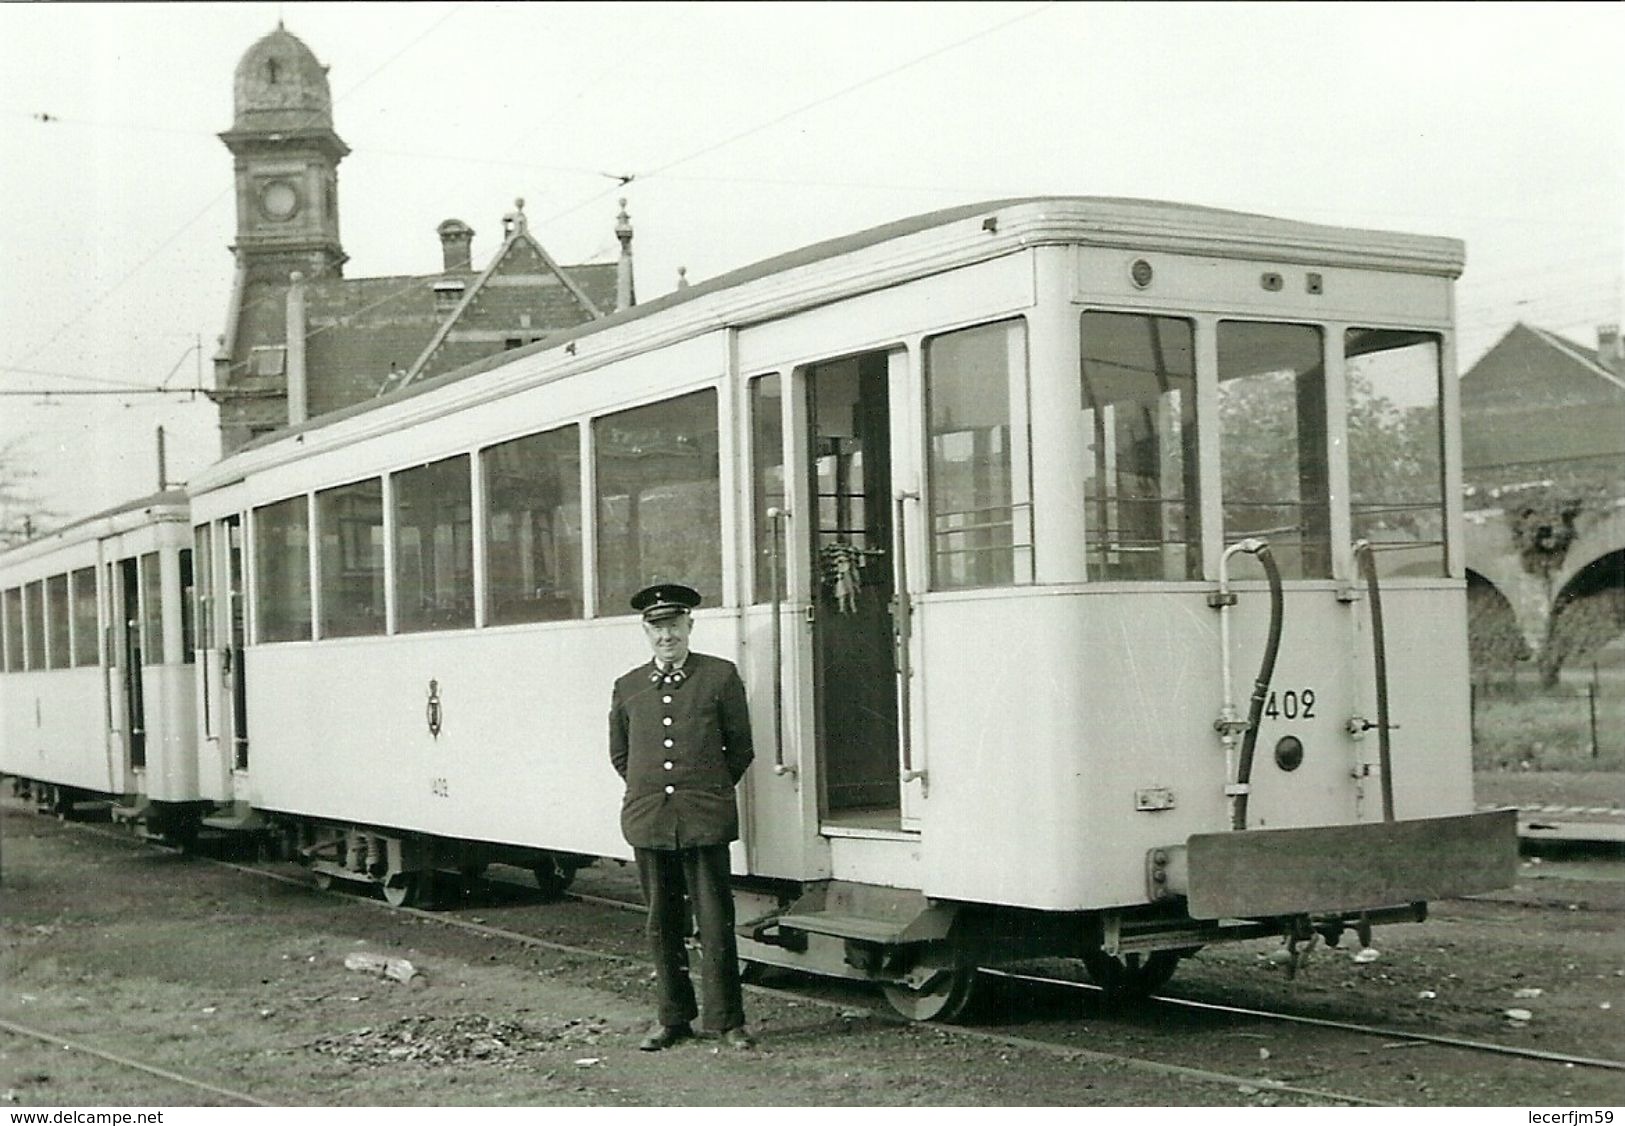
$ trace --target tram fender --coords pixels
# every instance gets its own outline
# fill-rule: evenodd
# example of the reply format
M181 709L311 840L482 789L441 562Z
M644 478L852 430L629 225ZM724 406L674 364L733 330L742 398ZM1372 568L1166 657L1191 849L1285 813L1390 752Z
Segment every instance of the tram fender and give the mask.
M1187 896L1187 913L1194 919L1246 918L1355 911L1504 889L1515 882L1518 860L1516 810L1503 809L1456 816L1304 828L1247 830L1189 836L1185 846L1151 851L1147 871L1163 870L1162 889Z

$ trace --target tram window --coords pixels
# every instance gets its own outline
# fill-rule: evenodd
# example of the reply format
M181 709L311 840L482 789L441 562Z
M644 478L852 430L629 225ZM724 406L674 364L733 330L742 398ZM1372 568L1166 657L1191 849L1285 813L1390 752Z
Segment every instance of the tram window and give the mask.
M22 598L22 588L12 588L5 591L3 597L5 672L23 671L24 666L24 640Z
M45 668L44 599L44 585L42 581L25 585L24 591L25 642L28 670L39 670Z
M1108 580L1151 581L1197 580L1202 577L1194 338L1191 321L1166 316L1093 311L1082 314L1081 331L1083 428L1088 455L1085 472L1087 560L1091 577Z
M1321 330L1315 326L1224 321L1217 326L1221 478L1225 543L1255 537L1268 541L1283 578L1324 578L1331 574L1325 380ZM1249 554L1237 562L1234 574L1245 578L1263 574Z
M317 518L320 540L319 576L321 596L321 633L323 638L385 634L385 607L384 526L381 478L375 478L317 493Z
M494 625L580 618L583 614L581 579L580 445L579 428L573 425L499 444L481 451L486 513L485 542L487 622Z
M140 556L141 609L145 638L143 649L143 662L147 665L159 665L165 663L164 623L160 557L156 552Z
M929 484L932 584L935 590L1032 582L1032 522L1025 419L1026 332L1021 320L960 330L925 341L925 382L929 428Z
M605 616L631 613L627 599L642 586L659 581L684 581L712 602L721 594L721 539L717 406L717 393L710 389L598 418L593 422L598 554L597 613Z
M214 644L214 606L212 540L212 525L205 524L196 526L194 533L196 571L195 578L195 622L194 645L205 650Z
M189 549L180 549L178 559L179 564L182 661L187 664L194 663L196 642L195 587L193 564L193 552Z
M474 623L472 568L472 520L470 460L465 454L394 474L392 478L395 515L395 573L398 631L406 632L473 627Z
M71 593L73 624L73 663L77 666L90 666L98 663L99 651L98 597L95 568L87 567L73 572Z
M1444 575L1444 489L1441 417L1441 342L1437 335L1405 330L1351 329L1345 333L1351 530L1353 538L1373 543L1379 575Z
M308 502L305 496L296 496L276 503L254 509L254 600L257 643L266 643L307 640L311 639L311 602L309 558Z
M68 577L65 573L49 577L46 584L48 641L47 652L48 667L52 669L64 669L70 667L70 630Z
M769 603L774 595L773 583L774 523L767 518L768 509L786 507L782 429L782 393L780 376L776 373L756 378L749 383L752 436L752 499L755 536L754 551L754 602ZM785 544L781 541L776 546L780 554L778 568L780 592L784 589Z

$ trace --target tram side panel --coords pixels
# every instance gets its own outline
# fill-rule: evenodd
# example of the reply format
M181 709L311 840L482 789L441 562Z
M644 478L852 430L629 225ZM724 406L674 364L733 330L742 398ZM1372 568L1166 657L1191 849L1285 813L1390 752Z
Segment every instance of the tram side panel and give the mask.
M1211 727L1218 705L1217 625L1199 593L1147 598L1071 591L923 601L917 621L923 648L924 740L929 787L923 830L923 891L930 896L1062 911L1145 902L1144 851L1219 825L1224 815L1221 749ZM1171 793L1171 807L1137 813L1136 792Z
M70 669L10 673L0 677L0 716L1 772L98 793L123 793L126 781L117 744L110 742L104 723L104 702L99 683L101 672L95 666Z
M143 688L146 698L146 765L141 775L140 790L150 800L162 802L189 802L200 800L195 729L194 680L192 667L180 664L164 664L143 669Z
M536 628L260 646L246 655L253 802L265 810L446 837L629 858L617 819L623 789L608 760L607 719L612 681L641 657L644 641L634 618L611 626L577 623ZM701 621L695 644L715 652L725 626Z

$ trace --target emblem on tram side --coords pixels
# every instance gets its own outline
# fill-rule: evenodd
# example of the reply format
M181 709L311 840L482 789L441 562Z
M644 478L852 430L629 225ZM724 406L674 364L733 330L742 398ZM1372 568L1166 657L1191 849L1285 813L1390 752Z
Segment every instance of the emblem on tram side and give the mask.
M432 678L428 685L428 697L426 711L426 718L429 732L433 738L438 738L441 728L442 719L441 702L438 690L438 681Z

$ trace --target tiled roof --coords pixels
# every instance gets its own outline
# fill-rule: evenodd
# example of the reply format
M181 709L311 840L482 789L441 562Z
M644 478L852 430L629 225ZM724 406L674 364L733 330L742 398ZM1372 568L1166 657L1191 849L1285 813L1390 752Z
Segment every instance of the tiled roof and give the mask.
M1625 455L1625 383L1602 366L1596 353L1546 330L1516 323L1462 378L1460 386L1463 422L1464 468L1471 478L1474 469Z

